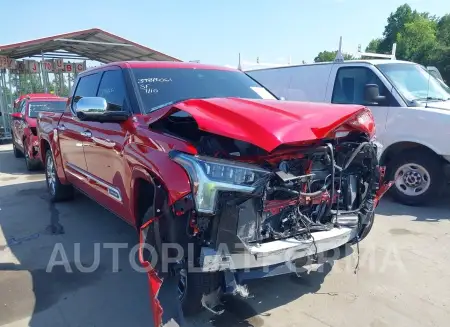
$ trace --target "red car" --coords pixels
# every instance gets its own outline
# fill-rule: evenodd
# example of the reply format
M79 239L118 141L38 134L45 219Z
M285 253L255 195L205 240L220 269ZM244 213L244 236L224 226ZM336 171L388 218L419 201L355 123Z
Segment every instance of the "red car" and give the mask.
M106 65L81 73L78 77L64 113L41 113L38 120L41 156L45 161L46 177L49 193L54 201L71 199L75 187L140 231L140 260L148 269L152 307L156 326L160 326L164 312L174 305L173 297L159 298L159 290L166 276L179 276L177 293L184 314L193 314L204 306L212 310L208 296L221 293L246 295L244 280L291 272L293 267L304 264L306 258L365 238L373 226L375 209L380 198L391 184L383 181L384 171L378 164L378 148L374 138L375 124L370 110L363 106L280 101L266 89L243 72L229 68L189 63L161 62L121 62Z
M14 113L11 114L11 129L13 144L13 148L15 157L25 157L26 165L28 170L34 170L42 166L39 148L39 143L36 126L38 113L42 111L60 112L64 111L67 99L50 94L41 93L39 94L33 94L23 95L14 101Z

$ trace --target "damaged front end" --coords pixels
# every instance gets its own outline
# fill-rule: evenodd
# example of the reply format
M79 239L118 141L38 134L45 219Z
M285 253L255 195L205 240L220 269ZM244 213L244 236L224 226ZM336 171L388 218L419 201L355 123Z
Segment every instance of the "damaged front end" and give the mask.
M325 140L319 144L285 149L279 157L275 154L266 157L262 156L252 159L241 157L233 160L191 155L174 151L170 154L172 159L184 167L191 179L196 212L191 221L191 225L204 240L201 256L203 271L214 271L230 269L248 269L274 265L287 261L284 251L291 251L291 260L338 247L345 243L364 238L369 232L373 222L375 206L386 187L380 188L384 172L378 165L376 144L357 133L341 140ZM311 245L315 238L315 248Z
M185 258L203 273L221 273L222 280L218 286L224 291L245 296L249 293L239 285L244 273L251 271L254 276L267 277L273 267L298 262L302 259L364 239L371 230L374 220L374 211L381 197L393 183L384 183L384 168L379 166L379 145L374 140L374 124L371 112L363 108L323 134L323 138L282 144L273 149L264 149L250 142L212 133L201 129L193 117L162 119L151 128L189 141L197 150L196 154L172 150L169 154L169 158L184 168L191 182L192 193L172 206L173 216L186 217L182 230L195 245L195 258Z

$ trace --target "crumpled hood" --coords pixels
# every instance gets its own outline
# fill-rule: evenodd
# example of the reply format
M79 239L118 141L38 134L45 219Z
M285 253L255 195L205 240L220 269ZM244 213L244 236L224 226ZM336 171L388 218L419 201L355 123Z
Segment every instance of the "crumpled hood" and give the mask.
M269 152L282 144L306 142L321 139L360 111L364 110L365 106L357 105L342 105L271 100L254 100L238 98L211 98L207 99L192 99L177 103L165 109L158 110L151 114L150 123L165 117L179 110L189 113L196 121L201 130L239 140L253 144Z

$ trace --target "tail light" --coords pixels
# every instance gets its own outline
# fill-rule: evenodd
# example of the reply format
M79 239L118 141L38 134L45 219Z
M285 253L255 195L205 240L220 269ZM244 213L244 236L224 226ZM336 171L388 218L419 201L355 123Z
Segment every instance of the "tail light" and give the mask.
M357 130L361 132L366 133L372 138L375 136L376 128L374 119L372 114L369 109L365 108L349 119L332 132L330 136L335 138L344 137L348 135L352 131Z

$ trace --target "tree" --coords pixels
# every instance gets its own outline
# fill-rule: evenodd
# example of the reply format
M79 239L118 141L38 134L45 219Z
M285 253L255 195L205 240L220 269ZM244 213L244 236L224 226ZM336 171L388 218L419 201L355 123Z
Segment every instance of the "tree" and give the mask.
M384 31L382 40L379 45L378 51L382 53L387 53L391 52L393 43L397 43L397 38L399 33L403 32L404 28L406 24L411 22L420 17L420 13L418 13L415 9L414 12L408 4L403 5L398 7L394 13L391 13L387 20L387 24Z
M334 61L336 57L337 53L337 51L322 51L315 57L314 62L327 62ZM344 53L343 53L344 60L351 60L355 58L350 54Z
M398 7L395 12L391 13L387 19L387 24L385 27L382 38L372 40L366 48L366 52L386 53L391 53L393 44L397 42L397 48L396 55L397 59L412 61L424 65L436 66L445 80L450 82L450 14L447 14L440 18L433 16L426 12L419 12L411 8L407 3Z
M439 43L445 46L450 46L450 14L447 14L440 19L437 24L437 39Z
M378 50L381 42L382 42L383 39L382 38L379 38L371 40L365 50L365 52L377 53Z
M398 33L397 38L397 49L402 59L425 64L429 64L430 58L433 51L437 47L436 32L437 25L435 21L424 17L419 17L404 25L401 32Z

